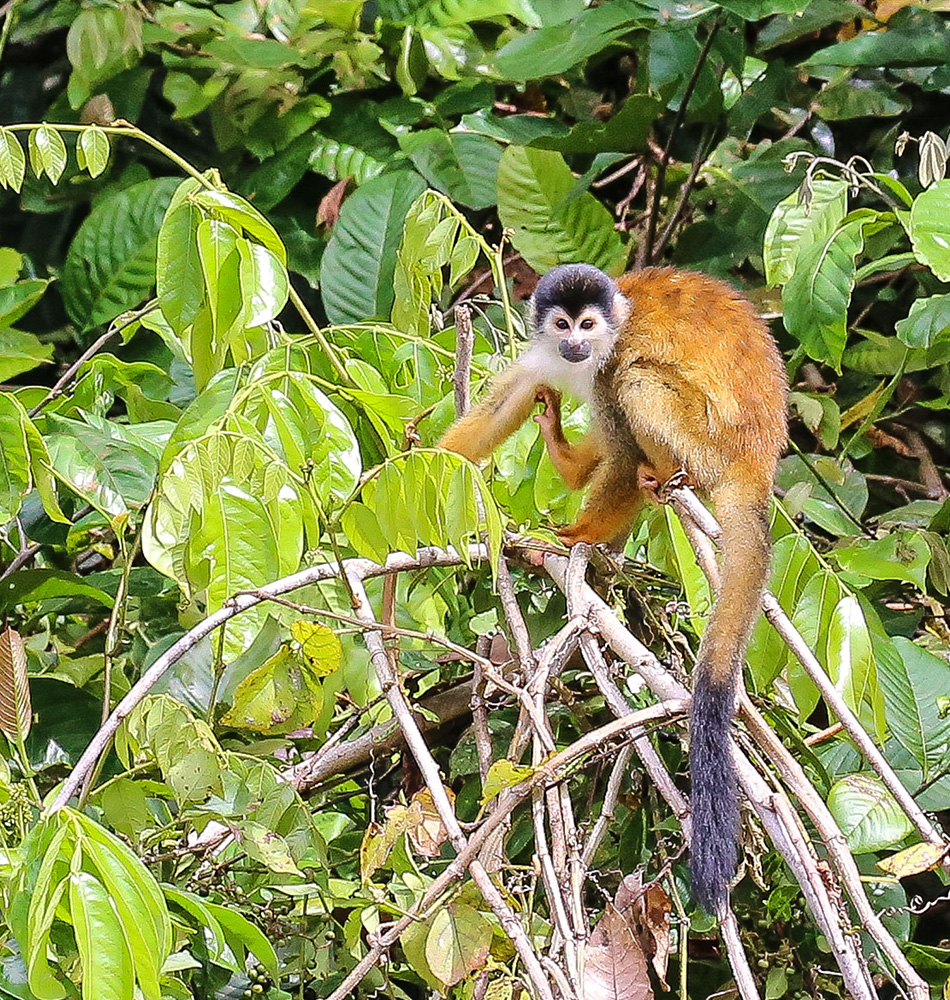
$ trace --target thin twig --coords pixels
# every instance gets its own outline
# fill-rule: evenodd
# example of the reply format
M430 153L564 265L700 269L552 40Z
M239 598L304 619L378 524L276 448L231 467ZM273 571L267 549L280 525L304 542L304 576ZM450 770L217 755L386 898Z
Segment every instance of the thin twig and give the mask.
M720 22L717 18L713 23L697 59L691 76L684 91L667 139L658 163L656 176L648 221L648 227L638 257L638 264L649 264L655 259L654 244L666 172L673 144L683 123L690 98L697 84L708 55L719 29Z
M454 310L456 325L456 355L453 376L456 416L461 417L468 412L470 405L470 380L474 340L474 334L471 308L464 304L458 304Z
M28 413L31 418L35 416L51 401L58 397L62 393L72 380L84 363L89 360L116 335L151 312L157 309L157 300L152 300L141 308L127 315L123 321L117 325L110 325L109 329L95 341L71 364L39 403L34 406Z
M337 563L322 563L271 583L252 594L243 594L230 599L224 606L200 622L179 639L152 664L118 704L85 749L48 811L52 813L64 807L78 791L86 776L109 745L118 727L165 673L204 638L231 618L271 597L288 593L300 588L337 577L341 568ZM393 553L382 566L365 559L348 560L342 564L345 569L360 569L364 578L412 569L458 565L463 561L455 551L430 547L418 550L414 557L403 553ZM484 559L487 555L487 546L474 545L469 548L469 559Z

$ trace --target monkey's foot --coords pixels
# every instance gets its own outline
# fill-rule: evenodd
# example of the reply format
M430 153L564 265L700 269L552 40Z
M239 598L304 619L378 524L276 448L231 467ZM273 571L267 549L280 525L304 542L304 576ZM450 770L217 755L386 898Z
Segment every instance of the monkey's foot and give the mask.
M694 487L695 483L685 470L681 469L672 475L663 483L658 492L658 497L662 503L669 502L670 496L673 491L682 487L687 486Z

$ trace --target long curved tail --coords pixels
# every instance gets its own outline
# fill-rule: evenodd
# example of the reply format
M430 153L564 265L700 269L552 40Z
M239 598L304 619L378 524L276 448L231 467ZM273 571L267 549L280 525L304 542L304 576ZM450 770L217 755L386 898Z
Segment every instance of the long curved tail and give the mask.
M690 762L692 819L691 876L693 897L709 914L722 915L738 860L739 813L737 780L731 755L730 729L735 709L736 690L748 637L760 611L762 592L767 580L771 547L768 526L768 497L750 496L749 486L740 488L725 484L712 493L721 527L722 577L720 589L700 649L694 677L690 726Z

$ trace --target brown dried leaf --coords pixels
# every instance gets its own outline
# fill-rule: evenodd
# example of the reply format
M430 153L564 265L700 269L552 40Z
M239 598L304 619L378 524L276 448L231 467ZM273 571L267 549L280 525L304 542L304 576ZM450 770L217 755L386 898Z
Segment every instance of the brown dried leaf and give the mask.
M448 839L448 833L439 816L427 787L413 794L411 806L416 807L418 818L407 830L411 844L417 853L429 857L438 857L441 852L441 847ZM450 800L454 804L455 793L447 788L445 790Z
M27 738L32 722L32 712L26 655L22 639L18 632L8 627L0 636L0 730L12 742Z
M616 905L608 903L605 913L593 932L586 952L581 993L585 1000L651 1000L654 995L649 977L646 957L631 922ZM622 883L617 895L617 902L627 909L631 906L632 887Z
M324 226L331 229L338 220L343 199L344 199L349 179L345 178L335 184L321 200L317 209L316 222L317 227Z
M640 879L634 876L626 876L617 894L618 908L627 882L634 882L626 888L631 891L635 885L640 894L632 900L629 910L623 910L631 922L644 953L651 958L653 967L663 989L668 990L666 975L671 948L671 902L666 892L658 885L649 885L645 892L639 889Z

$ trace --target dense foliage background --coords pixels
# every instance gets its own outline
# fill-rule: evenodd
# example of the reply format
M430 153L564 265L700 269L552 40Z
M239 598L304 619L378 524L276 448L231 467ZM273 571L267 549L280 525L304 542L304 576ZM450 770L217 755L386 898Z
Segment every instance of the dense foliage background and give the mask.
M341 997L359 960L371 956L354 995L515 998L544 980L557 996L645 997L666 978L682 996L704 997L738 979L743 996L840 996L864 975L867 990L950 997L947 831L950 818L949 495L950 368L949 18L942 2L574 0L238 0L228 3L10 1L0 6L0 594L5 630L0 638L1 995L15 997ZM741 749L777 795L788 789L803 818L792 834L818 884L803 891L756 818L747 824L734 927L719 944L714 922L690 903L676 790L685 788L685 728L656 714L632 757L621 728L585 745L585 734L658 700L571 632L548 529L577 511L529 422L484 471L429 447L456 413L452 376L471 362L475 387L516 352L536 272L581 259L610 272L670 261L737 283L769 320L789 363L792 447L780 470L772 591L816 658L824 683L763 618L750 645ZM592 580L623 622L682 681L703 626L711 595L677 515L662 506L637 531L621 569L595 559ZM310 574L280 604L260 600L259 588L304 569ZM78 761L119 699L132 690L125 722ZM409 553L389 575L373 567L392 550ZM825 881L835 919L812 914ZM412 737L423 728L439 771ZM508 838L487 840L492 815Z

